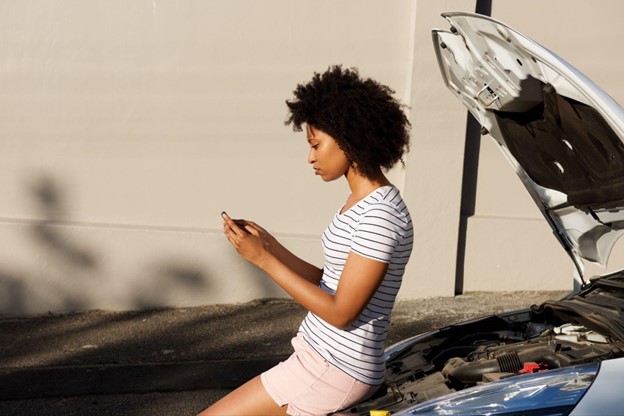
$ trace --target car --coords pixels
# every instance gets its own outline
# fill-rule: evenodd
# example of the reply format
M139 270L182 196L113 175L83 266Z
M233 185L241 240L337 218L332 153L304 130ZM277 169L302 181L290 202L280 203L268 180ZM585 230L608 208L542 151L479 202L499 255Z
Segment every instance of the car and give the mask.
M375 410L404 415L624 415L624 269L588 280L584 275L584 260L606 266L611 249L624 231L624 110L590 80L555 54L503 23L482 15L460 12L449 12L442 15L451 25L450 30L433 30L432 38L444 82L480 124L483 134L488 134L497 142L578 271L581 281L577 289L562 299L549 301L518 311L503 313L453 325L407 339L386 349L386 373L384 385L373 397L339 414L368 415Z

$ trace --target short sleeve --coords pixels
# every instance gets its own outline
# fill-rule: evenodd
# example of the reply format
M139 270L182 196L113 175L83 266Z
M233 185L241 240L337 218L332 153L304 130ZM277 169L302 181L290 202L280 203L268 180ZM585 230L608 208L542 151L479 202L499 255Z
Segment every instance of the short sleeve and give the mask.
M363 213L353 236L351 250L365 257L389 264L398 246L403 239L406 231L406 222L404 216L392 206L381 204L373 204Z

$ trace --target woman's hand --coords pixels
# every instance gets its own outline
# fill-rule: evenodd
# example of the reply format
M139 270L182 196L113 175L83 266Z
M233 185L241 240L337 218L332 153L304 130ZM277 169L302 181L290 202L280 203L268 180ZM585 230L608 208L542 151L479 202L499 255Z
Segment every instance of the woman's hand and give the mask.
M253 222L239 219L232 219L224 212L222 213L223 223L223 231L228 240L241 256L253 264L259 266L263 259L272 254L272 250L276 245L276 241L274 237L261 227Z

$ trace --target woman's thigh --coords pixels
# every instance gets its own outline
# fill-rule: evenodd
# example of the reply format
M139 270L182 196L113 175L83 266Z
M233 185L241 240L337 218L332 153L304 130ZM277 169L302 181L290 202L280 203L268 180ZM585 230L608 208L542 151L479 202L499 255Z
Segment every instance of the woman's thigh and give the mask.
M228 415L286 415L286 407L280 407L269 395L262 384L259 376L257 376L224 397L198 415L199 416L220 415L218 416Z

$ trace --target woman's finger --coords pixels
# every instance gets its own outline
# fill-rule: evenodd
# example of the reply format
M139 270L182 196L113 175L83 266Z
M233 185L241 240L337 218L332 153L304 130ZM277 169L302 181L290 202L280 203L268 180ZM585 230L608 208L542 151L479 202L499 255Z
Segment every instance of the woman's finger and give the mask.
M266 233L266 231L260 226L254 222L247 222L247 226L248 225L254 229L259 233L261 232Z
M233 219L232 219L225 213L222 215L225 223L236 235L241 236L246 232L240 228Z
M258 230L262 228L254 222L251 221L247 221L246 224L247 225L254 228L255 229L257 229Z
M259 237L259 230L258 230L250 224L246 224L245 229L248 233L256 237Z
M223 232L230 242L234 245L238 245L241 237L233 228L228 225L230 224L224 224Z
M224 234L228 240L233 246L234 244L234 242L231 229L227 228L224 228Z

